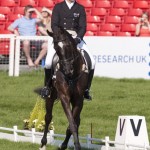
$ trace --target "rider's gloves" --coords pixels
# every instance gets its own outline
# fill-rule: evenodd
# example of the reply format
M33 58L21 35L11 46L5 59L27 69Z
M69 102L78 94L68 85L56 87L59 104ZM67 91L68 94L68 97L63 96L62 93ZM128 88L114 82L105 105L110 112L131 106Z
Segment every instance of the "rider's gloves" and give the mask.
M78 37L77 37L74 39L76 44L77 46L81 41L82 40Z

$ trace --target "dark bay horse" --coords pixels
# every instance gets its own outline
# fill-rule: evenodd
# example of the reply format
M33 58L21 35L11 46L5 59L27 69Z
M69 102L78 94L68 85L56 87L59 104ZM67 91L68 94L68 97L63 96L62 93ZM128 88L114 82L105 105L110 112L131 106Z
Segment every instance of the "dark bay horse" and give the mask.
M41 141L41 150L46 149L47 137L48 127L52 119L52 111L54 102L58 97L60 100L63 108L69 123L69 125L66 131L66 137L60 148L60 150L65 150L67 147L71 135L73 135L74 141L75 150L81 150L81 147L79 141L78 134L78 130L80 123L80 114L82 110L83 107L84 93L88 80L88 74L87 70L85 66L85 62L81 53L77 48L74 40L70 34L66 31L64 29L58 28L58 31L55 33L48 32L49 36L53 37L54 47L59 58L59 64L56 73L56 77L57 78L53 79L53 82L51 86L51 92L50 96L46 100L46 107L45 124L45 128L43 137Z

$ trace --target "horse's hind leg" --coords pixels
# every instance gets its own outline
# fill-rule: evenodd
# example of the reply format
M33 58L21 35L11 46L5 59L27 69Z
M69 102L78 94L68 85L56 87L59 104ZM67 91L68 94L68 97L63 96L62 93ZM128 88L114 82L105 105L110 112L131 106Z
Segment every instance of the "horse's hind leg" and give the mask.
M45 150L46 149L47 139L48 128L50 123L52 119L52 112L54 101L57 97L56 96L56 92L52 92L51 94L51 98L47 98L46 101L46 110L45 121L45 125L44 134L42 139L41 142L42 143L41 146L40 150Z

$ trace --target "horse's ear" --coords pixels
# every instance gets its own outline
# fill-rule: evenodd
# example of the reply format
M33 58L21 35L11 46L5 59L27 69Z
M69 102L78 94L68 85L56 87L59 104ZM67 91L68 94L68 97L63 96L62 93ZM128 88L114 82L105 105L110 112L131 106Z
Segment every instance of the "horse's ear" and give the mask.
M53 33L48 30L47 31L48 35L52 37L53 37Z

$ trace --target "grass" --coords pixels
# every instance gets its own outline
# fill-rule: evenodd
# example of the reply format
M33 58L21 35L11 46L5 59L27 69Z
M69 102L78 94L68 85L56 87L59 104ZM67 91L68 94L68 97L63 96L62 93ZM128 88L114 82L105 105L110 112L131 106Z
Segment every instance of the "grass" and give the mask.
M147 124L148 131L150 131L150 109L149 110L150 102L150 80L138 79L119 79L103 78L95 77L92 84L92 90L93 100L89 102L84 100L84 107L81 116L81 123L79 131L80 136L85 136L91 132L91 123L92 125L92 131L93 137L98 138L104 138L105 136L109 136L111 140L115 140L115 135L118 117L118 116L123 115L136 115L145 116ZM43 80L44 76L42 72L33 71L33 72L21 74L19 77L8 77L7 72L0 71L0 78L1 82L0 87L0 126L7 127L11 127L11 128L15 125L17 125L19 129L23 129L23 120L29 117L30 113L35 105L37 99L37 95L33 92L35 88L43 86ZM60 102L55 104L53 114L53 120L55 129L55 133L64 134L68 123L61 106ZM4 140L0 140L1 144ZM5 150L8 148L2 148ZM148 133L150 137L150 132ZM15 147L19 147L18 145Z
M11 150L37 150L39 149L39 145L38 144L34 144L27 142L13 142L6 140L0 140L0 150L10 150L11 147ZM58 147L48 145L46 149L47 150L58 150ZM67 150L74 150L74 148L70 147L72 148L68 148ZM82 150L86 150L88 149L82 148ZM92 150L91 148L90 150Z

